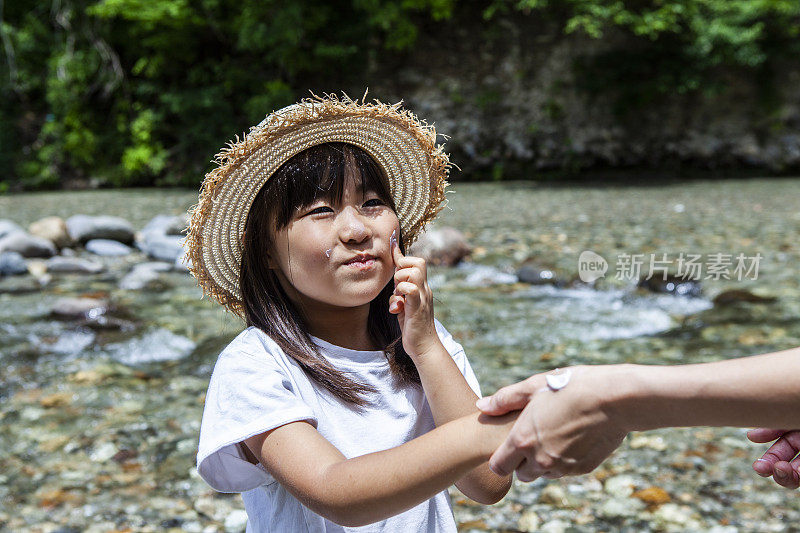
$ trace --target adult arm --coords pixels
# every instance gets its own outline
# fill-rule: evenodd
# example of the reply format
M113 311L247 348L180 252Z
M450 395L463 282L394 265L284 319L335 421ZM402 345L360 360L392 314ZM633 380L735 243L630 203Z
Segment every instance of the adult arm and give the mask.
M487 459L509 431L517 413L494 418L475 412L445 424L419 437L397 447L348 459L307 422L293 422L247 439L245 443L275 479L308 508L338 524L353 527L372 523L400 513L432 497Z
M779 352L704 364L673 366L620 365L573 367L573 378L566 387L556 392L547 389L543 375L536 375L522 382L502 389L477 404L486 414L500 414L509 409L524 409L510 435L490 459L491 468L501 474L516 470L520 479L529 480L544 475L554 476L585 473L592 470L615 449L629 431L681 426L800 427L800 386L796 377L800 375L800 347Z

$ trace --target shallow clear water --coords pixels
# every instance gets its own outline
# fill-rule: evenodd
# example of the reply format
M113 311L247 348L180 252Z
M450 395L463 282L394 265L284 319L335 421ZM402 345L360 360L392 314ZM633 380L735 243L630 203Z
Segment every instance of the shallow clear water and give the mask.
M464 346L486 393L538 371L579 363L666 363L699 362L800 346L800 288L796 267L800 254L800 183L789 178L622 186L545 186L523 183L457 185L438 224L461 228L474 248L471 262L456 268L430 268L438 317ZM0 447L8 454L0 457L0 528L50 530L57 524L78 528L153 530L175 527L191 530L222 527L231 509L241 509L239 498L215 494L196 475L193 466L203 395L217 353L241 328L239 321L204 298L187 273L165 272L150 289L128 291L117 288L119 279L144 257L102 258L108 270L95 276L58 275L42 288L30 277L0 279ZM456 516L465 529L504 530L517 529L524 514L533 512L542 524L563 521L580 531L674 529L729 527L744 531L765 531L800 515L796 494L781 491L752 474L748 467L761 448L747 443L738 429L674 429L646 434L662 441L634 447L636 435L594 476L516 486L502 504L490 508L474 507L456 497ZM682 253L762 254L758 280L702 280L703 296L694 298L652 294L636 289L633 280L614 280L614 261L621 254L676 254ZM195 191L129 190L31 194L0 197L0 216L25 225L47 215L113 214L125 217L139 229L156 214L178 214L197 200ZM606 477L632 476L635 487L660 486L671 495L673 508L642 510L626 517L603 508L611 498ZM114 316L128 324L121 329L105 329L52 318L49 311L57 299L70 296L109 298ZM583 250L592 250L609 261L610 271L593 288L576 282L579 256ZM527 258L553 271L566 288L516 283L515 270ZM778 299L774 302L713 306L713 296L730 289L745 289ZM567 493L563 501L551 498L556 486Z

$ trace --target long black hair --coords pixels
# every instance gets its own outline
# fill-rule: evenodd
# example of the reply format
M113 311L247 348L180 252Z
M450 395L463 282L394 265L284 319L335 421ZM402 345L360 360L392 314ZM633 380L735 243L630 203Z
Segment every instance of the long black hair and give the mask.
M309 336L303 315L284 291L274 271L268 267L265 252L273 249L273 231L286 228L298 208L309 205L322 198L335 204L340 203L345 187L345 175L355 177L363 191L374 191L384 203L396 211L385 173L369 154L359 147L344 143L324 143L299 152L279 167L255 197L247 216L239 280L246 325L257 327L269 336L300 365L309 377L343 401L360 406L368 405L367 395L376 391L371 387L358 382L338 370L325 359ZM402 346L401 333L397 317L388 312L389 300L395 289L391 280L370 304L367 324L369 336L386 354L396 386L421 384L415 365ZM403 252L402 238L398 234L398 243Z

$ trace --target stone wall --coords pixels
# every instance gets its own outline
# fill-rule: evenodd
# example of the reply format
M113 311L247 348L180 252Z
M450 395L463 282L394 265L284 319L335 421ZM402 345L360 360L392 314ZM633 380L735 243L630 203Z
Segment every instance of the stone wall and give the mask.
M520 178L567 175L590 171L663 171L672 175L695 172L786 174L800 169L800 63L796 62L772 69L770 98L765 98L763 72L722 70L714 75L720 91L708 95L705 87L685 94L666 95L649 104L626 102L621 91L610 89L591 95L576 77L575 62L637 44L621 35L599 41L580 35L564 35L558 26L526 16L481 22L479 17L466 16L423 28L415 50L400 58L375 55L367 82L371 96L387 100L404 99L408 107L437 126L437 130L452 137L446 143L454 162L464 170L457 179ZM659 74L659 64L654 60L653 73Z

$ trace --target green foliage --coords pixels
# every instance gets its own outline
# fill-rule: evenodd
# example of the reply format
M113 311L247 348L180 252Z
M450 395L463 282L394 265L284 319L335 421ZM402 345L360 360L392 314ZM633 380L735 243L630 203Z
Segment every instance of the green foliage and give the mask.
M416 41L418 21L444 19L452 15L455 0L353 0L350 4L315 0L288 2L271 0L64 0L54 3L19 0L0 4L0 35L5 53L0 62L0 161L6 171L0 175L0 190L57 187L66 180L96 178L116 186L156 184L198 186L216 149L270 112L308 94L307 90L321 79L336 83L324 89L334 91L351 80L360 80L371 54L409 49Z
M574 64L579 81L589 93L613 90L618 94L620 114L672 94L715 94L726 89L720 71L735 68L762 78L765 107L777 100L770 74L782 59L799 53L800 3L795 0L495 0L481 7L454 0L353 0L349 2L254 0L61 0L57 3L17 0L0 4L0 166L0 190L57 187L67 180L97 178L111 185L198 185L215 151L271 111L308 95L307 87L320 92L361 85L366 67L414 48L420 33L448 19L485 26L484 34L505 35L506 26L492 22L501 15L511 20L526 16L548 21L565 33L585 35L603 45ZM470 99L458 93L449 94L454 102L470 102L488 113L503 99L489 86ZM564 114L556 99L543 104L554 121ZM491 173L496 178L509 174L500 166Z
M534 16L557 21L565 33L581 33L606 43L605 51L579 61L577 66L583 82L590 91L606 89L621 90L621 103L649 103L663 95L704 90L713 94L718 90L718 68L761 69L772 60L795 55L800 51L797 38L800 33L800 3L795 0L496 0L484 10L484 17L490 19L497 14L515 10Z

